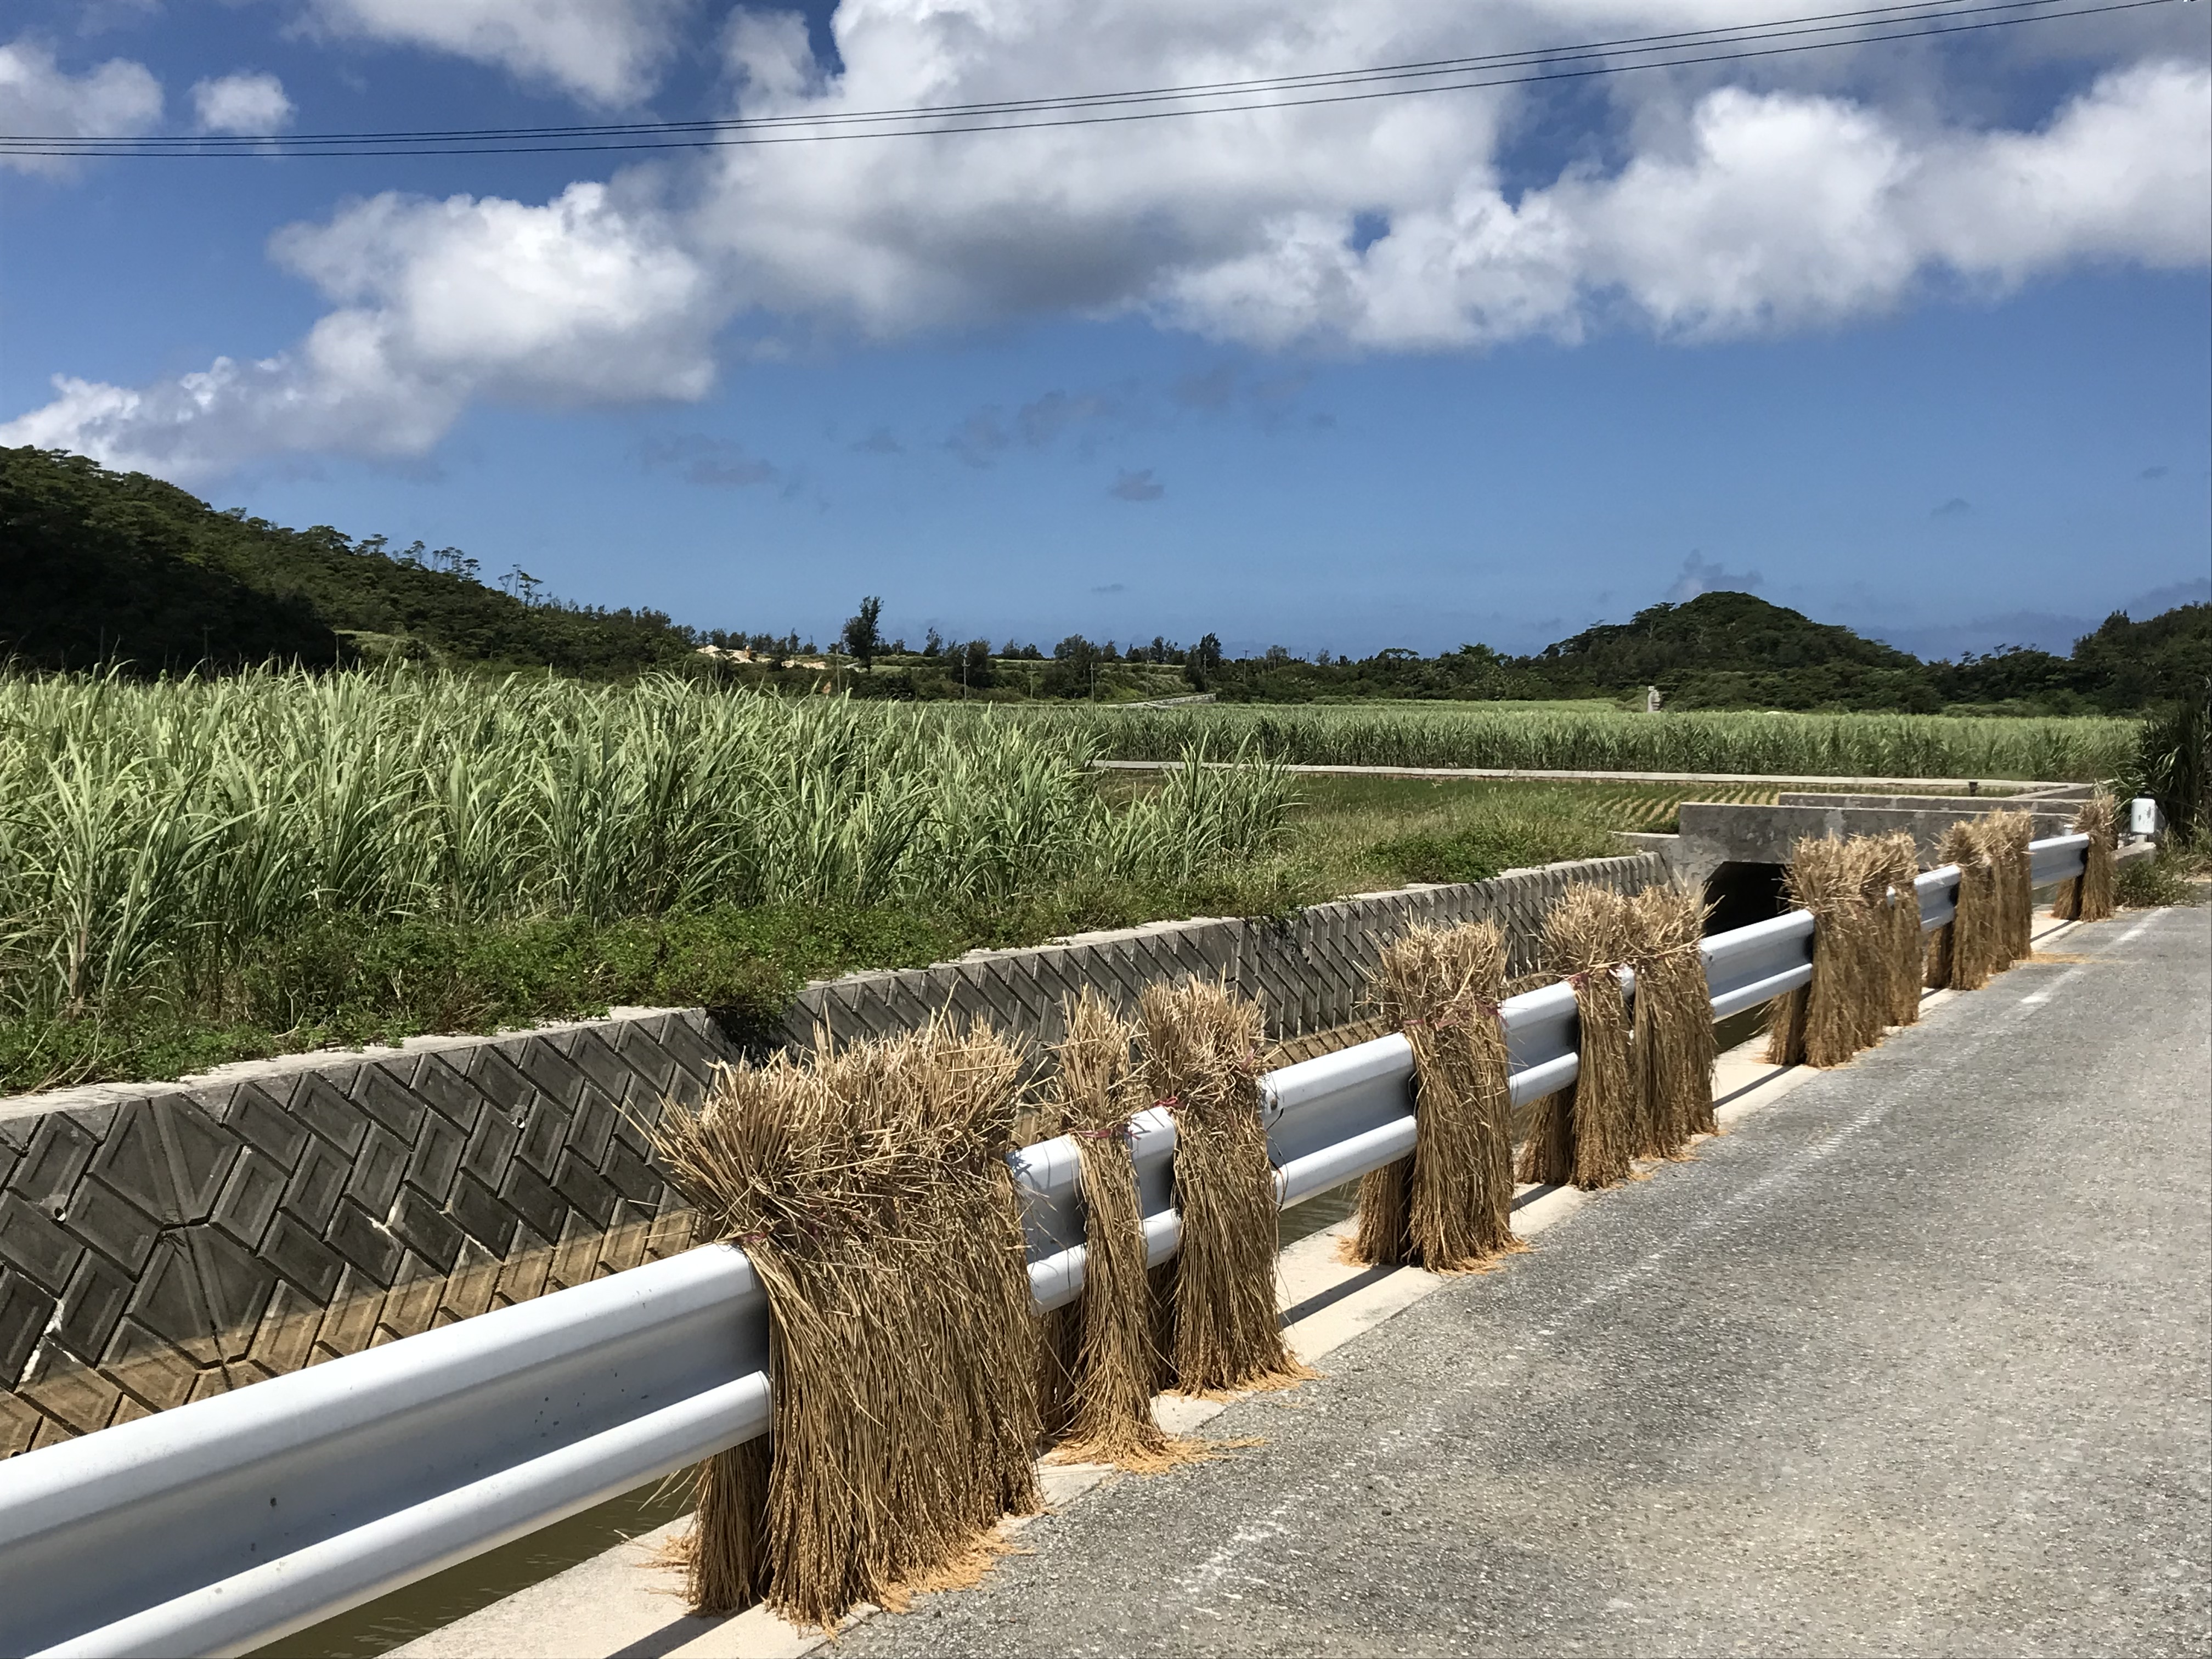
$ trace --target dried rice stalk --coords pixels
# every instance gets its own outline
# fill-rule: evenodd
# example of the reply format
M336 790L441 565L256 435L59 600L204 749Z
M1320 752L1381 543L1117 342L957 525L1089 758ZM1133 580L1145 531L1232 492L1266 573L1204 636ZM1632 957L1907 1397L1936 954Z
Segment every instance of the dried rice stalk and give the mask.
M1346 1252L1352 1260L1365 1264L1395 1266L1413 1262L1416 1258L1410 1231L1413 1158L1410 1156L1363 1175L1357 1192L1356 1229Z
M1808 999L1808 988L1801 987L1768 1002L1763 1026L1767 1041L1765 1057L1768 1064L1778 1066L1794 1066L1804 1064Z
M1886 980L1887 1024L1903 1026L1917 1024L1924 955L1916 877L1919 872L1917 846L1910 832L1900 831L1874 838L1870 857L1872 896L1877 902L1876 918L1882 937L1881 960Z
M1192 979L1172 985L1148 984L1140 994L1140 1074L1148 1098L1170 1105L1176 1123L1175 1177L1182 1239L1174 1267L1172 1361L1176 1387L1183 1393L1203 1394L1287 1385L1315 1375L1292 1357L1281 1338L1275 1290L1279 1213L1260 1106L1256 1060L1263 1027L1258 1006L1218 983Z
M2033 953L2033 881L2029 846L2033 836L2033 817L2027 811L2008 811L1990 813L1983 821L1983 830L1999 873L2003 957L2001 968L2007 968Z
M2062 884L2053 903L2053 914L2061 920L2090 921L2109 919L2116 911L2116 858L2118 828L2117 805L2112 797L2100 790L2081 805L2073 823L2073 830L2088 836L2085 874Z
M1065 1127L1079 1147L1085 1215L1085 1282L1080 1300L1062 1310L1079 1335L1070 1369L1070 1411L1055 1455L1069 1461L1105 1462L1142 1472L1156 1472L1206 1454L1203 1447L1168 1436L1152 1417L1151 1401L1158 1370L1139 1193L1127 1136L1128 1117L1140 1106L1130 1062L1134 1031L1096 991L1087 987L1064 1007L1066 1037L1058 1047L1057 1096Z
M690 1545L690 1593L701 1610L723 1611L754 1593L797 1623L830 1626L860 1600L896 1607L906 1591L966 1569L985 1551L1000 1514L1036 1511L1036 1352L1022 1234L1008 1166L1022 1065L1018 1051L994 1035L936 1025L900 1038L723 1071L701 1110L665 1114L657 1133L662 1158L715 1235L743 1243L769 1297L775 1421L763 1505L738 1516L758 1486L744 1466L714 1459L702 1479L702 1511Z
M1571 1087L1539 1103L1529 1139L1522 1151L1520 1179L1547 1182L1567 1180L1588 1190L1619 1183L1632 1175L1636 1107L1626 1001L1615 969L1628 955L1626 900L1610 890L1580 883L1571 886L1545 920L1545 947L1547 963L1567 976L1574 988L1580 1030L1579 1075Z
M1685 885L1664 884L1647 888L1627 901L1628 961L1636 974L1632 1048L1639 1110L1636 1153L1641 1157L1680 1158L1695 1134L1716 1133L1711 1081L1717 1052L1709 989L1698 946L1709 908L1700 893Z
M1878 1036L1878 1026L1869 1031L1868 1012L1887 1010L1886 978L1875 979L1881 939L1866 894L1869 854L1865 844L1830 836L1802 838L1796 844L1787 879L1788 893L1795 906L1812 911L1815 919L1812 979L1804 991L1802 1036L1803 1063L1818 1067L1840 1066Z
M1959 990L1981 989L2001 967L2002 933L1997 871L1978 821L1956 822L1947 829L1936 854L1940 863L1956 865L1960 871L1955 918L1940 932L1948 937L1941 942L1948 967L1942 981Z
M1413 1156L1363 1179L1361 1225L1352 1254L1375 1262L1416 1262L1437 1272L1468 1271L1518 1245L1510 1231L1512 1195L1510 1107L1505 1038L1496 1012L1504 988L1506 951L1503 933L1485 921L1449 928L1417 927L1383 950L1374 982L1377 1001L1389 1022L1403 1030L1414 1053L1418 1137Z
M687 1577L687 1598L691 1607L703 1613L726 1614L760 1601L767 1592L769 1556L763 1534L766 1520L773 1446L772 1436L764 1436L707 1459L696 1468L693 1528L678 1554Z

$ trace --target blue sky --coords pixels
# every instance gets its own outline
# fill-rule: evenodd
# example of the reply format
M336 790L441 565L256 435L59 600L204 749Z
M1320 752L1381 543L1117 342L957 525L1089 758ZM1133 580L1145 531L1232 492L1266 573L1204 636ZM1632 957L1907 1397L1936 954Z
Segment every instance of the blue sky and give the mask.
M1325 112L1200 118L1133 131L975 136L717 155L106 161L0 173L0 434L139 466L274 520L464 547L493 573L519 563L573 599L653 605L696 625L827 633L862 592L881 592L894 632L1035 638L1220 635L1236 648L1531 647L1661 599L1737 586L1929 653L2066 641L2110 610L2204 598L2212 556L2212 161L2202 8L2170 7L1977 40ZM1007 8L885 0L805 18L675 0L286 0L200 4L29 5L0 54L0 128L9 131L336 131L805 111L1219 79L1792 15L1773 0L1535 0L1485 11L1397 0L1293 8L1125 0Z

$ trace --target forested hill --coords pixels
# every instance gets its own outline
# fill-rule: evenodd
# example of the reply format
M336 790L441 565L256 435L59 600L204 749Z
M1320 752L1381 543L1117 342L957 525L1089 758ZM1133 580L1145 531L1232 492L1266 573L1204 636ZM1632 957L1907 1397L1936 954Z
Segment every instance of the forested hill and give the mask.
M1674 707L1865 708L1936 712L1944 708L2028 702L2051 709L2133 710L2159 702L2203 696L2212 667L2212 605L2183 605L2140 623L2116 612L2064 657L2036 649L2012 649L1950 661L1923 662L1907 653L1743 592L1717 592L1640 611L1628 623L1598 626L1548 647L1530 662L1562 690L1580 684L1601 693L1656 684Z
M398 658L497 669L541 667L607 678L672 665L798 691L820 684L799 638L697 631L652 610L600 610L545 601L520 570L494 586L459 550L390 549L381 537L356 541L325 525L298 532L214 507L169 483L64 453L0 447L0 661L49 669L122 665L138 673L291 660L319 666ZM871 610L847 624L842 688L869 697L1129 700L1159 696L1187 684L1231 701L1627 698L1656 684L1668 708L2124 712L2203 697L2212 680L2212 605L2191 604L2139 623L2117 612L2065 655L2021 649L1933 663L1747 593L1721 591L1638 611L1627 623L1596 626L1523 658L1473 644L1431 658L1395 647L1364 658L1297 656L1285 648L1226 660L1214 635L1188 648L1161 638L1121 648L1071 635L1045 656L1034 646L931 641L921 653L877 637Z
M580 676L618 675L690 658L696 641L661 613L532 603L526 585L509 592L477 580L477 565L456 550L390 550L380 538L356 542L328 526L297 531L214 508L182 489L141 473L118 473L68 453L0 447L0 658L47 669L125 663L141 672L294 659L316 666L389 656L514 667L548 666Z
M1607 691L1656 684L1676 702L1710 706L1749 703L1798 708L1836 702L1894 707L1939 706L1943 700L1929 681L1929 668L1912 655L1836 625L1817 623L1790 609L1739 592L1714 592L1682 603L1650 606L1625 623L1600 625L1545 648L1534 663L1556 684Z
M1640 611L1628 623L1595 626L1528 657L1509 658L1475 644L1433 659L1400 651L1365 658L1303 661L1285 653L1223 664L1213 678L1224 699L1267 702L1387 697L1448 699L1632 697L1647 685L1658 687L1668 708L1859 709L1929 713L1954 709L2056 713L2137 710L2162 702L2203 698L2212 680L2212 605L2185 605L2141 623L2117 612L2063 657L2039 650L2010 650L1935 663L1744 592L1717 592Z

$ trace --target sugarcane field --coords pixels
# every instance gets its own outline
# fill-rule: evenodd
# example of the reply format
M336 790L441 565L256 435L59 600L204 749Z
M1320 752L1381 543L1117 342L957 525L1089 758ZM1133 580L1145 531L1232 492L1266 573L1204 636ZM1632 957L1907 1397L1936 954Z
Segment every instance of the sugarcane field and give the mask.
M0 1659L1331 1659L1402 1655L2212 1656L2212 27L2190 0L1932 0L1809 16L1743 5L1057 0L283 0L261 6L19 0L0 39Z

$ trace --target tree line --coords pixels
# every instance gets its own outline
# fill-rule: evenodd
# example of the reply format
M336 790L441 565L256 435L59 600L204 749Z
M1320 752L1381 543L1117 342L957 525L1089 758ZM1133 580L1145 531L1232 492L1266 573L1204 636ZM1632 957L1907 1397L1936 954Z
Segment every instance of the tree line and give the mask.
M2117 612L2063 654L2023 648L1932 662L1746 593L1713 592L1591 629L1522 657L1474 642L1431 656L1396 647L1364 656L1297 653L1282 646L1232 657L1212 631L1189 645L1161 635L1126 642L1070 634L1048 649L1019 640L949 639L932 626L916 649L885 632L882 596L866 596L823 653L811 636L690 628L650 607L609 609L562 602L519 563L491 580L463 550L349 537L327 525L294 531L236 510L220 512L173 484L58 451L0 448L0 659L39 669L227 670L275 659L326 667L402 659L498 670L538 668L600 679L669 669L800 691L834 688L866 697L1128 700L1204 691L1226 701L1481 700L1632 697L1656 685L1668 708L2119 712L2204 696L2212 679L2212 605L2186 605L2141 622Z

